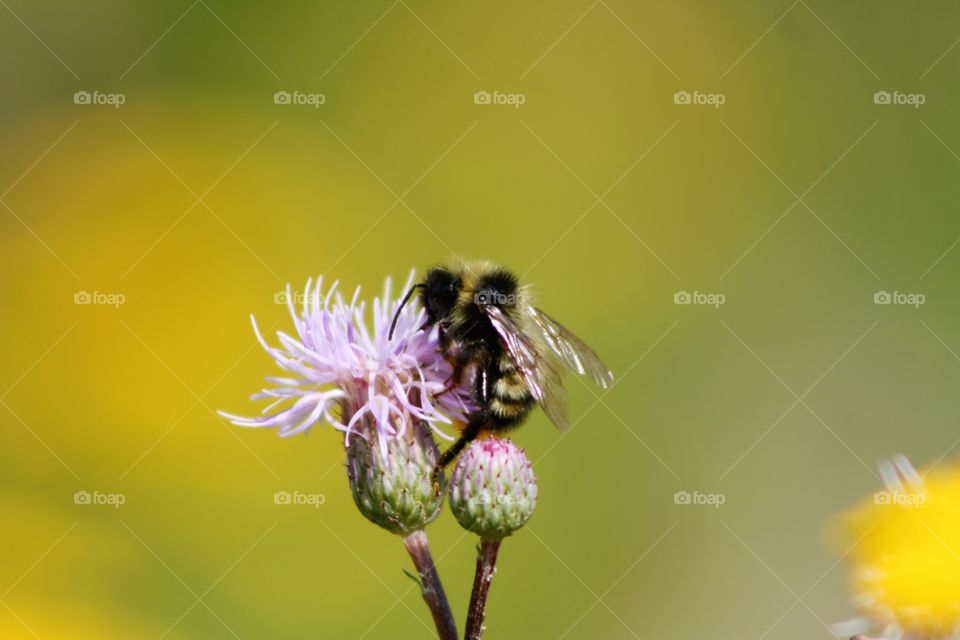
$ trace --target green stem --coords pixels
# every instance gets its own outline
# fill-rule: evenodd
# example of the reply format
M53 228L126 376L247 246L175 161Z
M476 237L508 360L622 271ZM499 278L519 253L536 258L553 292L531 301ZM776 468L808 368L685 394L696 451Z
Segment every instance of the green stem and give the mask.
M465 640L480 640L484 629L485 610L489 590L496 568L497 555L501 544L501 540L490 540L482 539L479 546L473 589L469 607Z
M459 640L458 634L450 606L444 591L429 548L426 535L422 529L412 533L403 539L406 548L418 572L422 596L430 610L434 620L440 640Z

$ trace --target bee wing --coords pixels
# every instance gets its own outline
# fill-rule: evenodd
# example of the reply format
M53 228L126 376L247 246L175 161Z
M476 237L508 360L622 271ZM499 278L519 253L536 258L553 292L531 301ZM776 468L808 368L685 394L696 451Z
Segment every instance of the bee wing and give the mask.
M496 305L484 305L482 308L503 342L511 358L534 399L542 406L546 414L559 429L565 431L570 427L567 411L567 398L555 357L550 353L542 353L535 342L512 318Z
M550 354L542 354L537 371L541 381L541 385L544 390L544 398L540 403L544 411L557 428L562 431L570 430L571 425L568 414L567 393L562 383L561 372L554 357Z
M579 374L588 376L599 386L605 390L613 385L613 374L603 363L593 350L568 330L537 307L527 306L527 313L541 334L543 339L546 344L565 366Z

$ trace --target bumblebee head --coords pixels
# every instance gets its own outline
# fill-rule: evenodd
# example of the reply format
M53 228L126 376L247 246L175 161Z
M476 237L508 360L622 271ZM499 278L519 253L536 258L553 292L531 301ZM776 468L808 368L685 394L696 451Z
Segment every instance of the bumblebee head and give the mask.
M434 267L429 270L425 279L421 284L421 303L427 313L427 321L430 325L434 324L444 317L450 314L457 302L458 296L462 286L462 279L451 271L441 267Z
M456 304L462 285L462 279L447 269L440 267L433 267L428 272L426 277L423 281L412 286L406 294L394 315L389 332L389 338L392 338L400 313L415 291L419 287L421 303L427 314L427 325L430 326L436 323L442 318L450 314Z

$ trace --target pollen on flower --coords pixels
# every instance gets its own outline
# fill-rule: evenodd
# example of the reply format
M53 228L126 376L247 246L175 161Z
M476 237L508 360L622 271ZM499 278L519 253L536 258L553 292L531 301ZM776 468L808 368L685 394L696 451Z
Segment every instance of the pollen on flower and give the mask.
M388 277L382 296L373 300L371 326L367 325L366 304L360 300L360 288L348 302L337 291L337 282L325 290L322 279L307 282L301 309L295 308L289 285L286 300L295 330L293 335L279 330L275 335L280 346L270 346L251 317L257 340L285 373L284 377L267 377L270 386L253 395L252 399L271 401L257 417L246 417L219 412L235 424L246 427L277 427L280 436L288 436L309 430L313 425L325 423L343 432L347 446L352 436L368 437L369 428L360 429L360 425L374 426L382 450L386 452L386 439L403 435L412 421L422 421L442 437L452 439L439 429L439 425L462 419L471 408L469 390L462 386L442 394L452 369L438 349L437 330L424 331L425 312L410 304L400 311L393 336L389 335L391 321L401 301L391 295L391 283ZM405 290L412 284L414 275L411 271Z
M890 628L911 639L936 639L955 638L960 630L960 487L960 467L933 469L921 477L903 456L881 465L881 475L888 487L842 515L839 522L851 567L850 580L855 602L860 608L869 626Z

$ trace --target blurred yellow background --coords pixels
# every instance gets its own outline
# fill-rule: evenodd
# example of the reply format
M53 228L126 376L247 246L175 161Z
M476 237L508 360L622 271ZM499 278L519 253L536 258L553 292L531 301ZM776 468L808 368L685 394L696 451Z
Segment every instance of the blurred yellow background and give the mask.
M505 543L488 611L488 638L828 638L827 624L851 617L843 571L822 543L823 524L831 514L879 488L874 461L900 451L922 467L952 454L958 435L960 233L959 9L951 3L724 2L395 3L51 2L4 0L0 3L0 284L2 288L0 390L0 498L5 542L0 560L0 635L4 638L420 638L432 634L427 610L401 568L410 566L398 540L363 520L348 496L340 436L327 428L290 439L230 426L213 411L254 412L247 398L275 368L253 339L248 313L266 329L292 329L274 294L319 273L374 296L388 274L399 278L454 253L500 261L534 283L540 304L596 348L619 378L605 395L569 379L575 429L561 437L539 413L515 437L535 462L542 500L530 525ZM472 580L474 543L447 513L427 531L461 626ZM323 494L318 507L273 504L278 491Z

